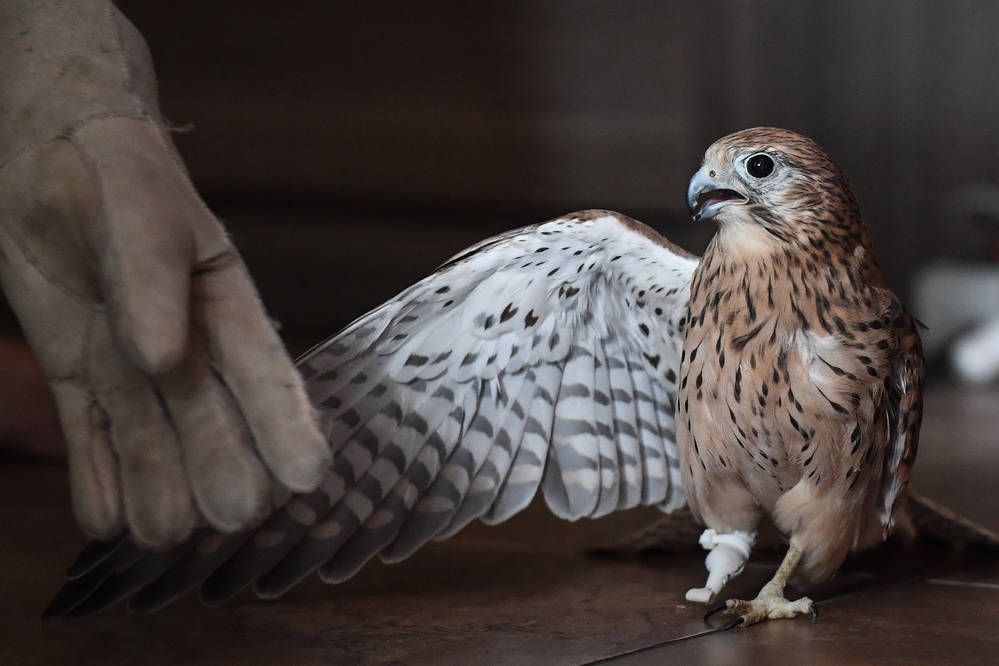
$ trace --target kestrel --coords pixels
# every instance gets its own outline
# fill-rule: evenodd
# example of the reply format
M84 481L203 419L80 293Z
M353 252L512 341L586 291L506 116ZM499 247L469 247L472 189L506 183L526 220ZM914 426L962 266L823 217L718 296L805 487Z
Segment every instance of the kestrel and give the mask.
M722 606L744 624L816 610L810 599L787 602L782 593L792 572L808 583L829 578L851 552L886 538L901 492L909 480L917 446L922 407L923 361L916 323L885 284L855 198L843 172L815 142L787 131L761 127L730 135L711 145L688 190L688 205L696 219L714 218L719 226L694 275L682 355L677 411L677 440L687 502L706 525L721 534L753 533L761 516L768 516L790 540L789 550L776 575L753 601L729 601Z
M145 552L125 535L113 543L92 543L80 555L47 615L88 614L129 596L131 610L156 610L198 584L205 604L221 603L252 582L260 597L278 596L316 568L328 582L344 581L376 553L389 562L404 559L430 538L447 538L476 517L495 524L523 509L540 489L553 512L572 521L646 503L671 511L687 503L709 528L703 537L713 577L687 597L707 602L748 557L759 521L770 518L790 540L788 554L776 575L755 600L724 603L737 624L815 611L810 600L786 601L783 586L795 571L808 583L833 575L848 552L884 539L913 464L921 414L922 360L916 324L885 286L847 180L819 145L790 131L760 127L727 136L711 146L687 193L694 220L715 219L719 229L701 260L624 214L588 210L491 238L457 255L433 273L306 354L298 363L335 457L322 488L307 494L285 494L256 529L229 535L207 529L167 551Z

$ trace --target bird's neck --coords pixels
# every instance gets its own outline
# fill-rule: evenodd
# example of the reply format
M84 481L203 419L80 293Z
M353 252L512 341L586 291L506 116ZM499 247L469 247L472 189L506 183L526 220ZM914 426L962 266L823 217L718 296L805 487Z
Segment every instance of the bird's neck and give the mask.
M796 235L779 237L762 226L741 221L723 223L704 254L693 279L691 295L691 312L695 317L703 308L709 310L722 301L728 301L735 329L757 326L759 317L777 318L788 328L830 328L820 315L832 304L838 303L848 307L856 307L857 289L867 285L879 287L884 285L866 232L861 225L848 244L839 242L839 236L828 231L824 234L811 232L828 226L805 228Z
M705 257L717 262L719 268L729 266L750 265L766 261L781 249L782 243L762 225L738 217L720 223L718 230L710 243Z

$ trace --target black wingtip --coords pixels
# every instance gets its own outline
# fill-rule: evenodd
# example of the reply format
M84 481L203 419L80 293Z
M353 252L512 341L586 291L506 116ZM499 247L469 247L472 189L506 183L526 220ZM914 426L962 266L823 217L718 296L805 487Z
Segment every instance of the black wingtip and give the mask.
M69 616L75 608L88 598L93 591L99 586L104 576L88 576L68 581L57 593L46 609L42 612L42 618L63 617Z
M149 558L150 553L127 539L124 534L114 540L106 542L90 541L70 567L67 576L69 578L43 613L42 617L77 617L95 613L121 600L122 584L132 578L127 572L142 571L141 563Z
M57 599L53 599L50 603L48 607L41 613L40 618L43 619L50 619L56 617L60 617L62 614L58 612L58 610L55 603Z
M89 540L65 573L67 578L71 580L80 578L98 566L114 553L121 545L127 537L127 532L123 532L109 540Z

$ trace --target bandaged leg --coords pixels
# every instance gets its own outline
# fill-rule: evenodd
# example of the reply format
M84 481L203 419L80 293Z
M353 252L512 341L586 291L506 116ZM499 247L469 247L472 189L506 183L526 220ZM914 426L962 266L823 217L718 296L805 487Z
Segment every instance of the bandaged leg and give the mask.
M700 542L702 547L710 551L704 562L709 573L705 586L701 588L693 588L687 591L685 598L689 601L708 603L715 597L731 578L741 573L757 537L757 532L736 531L731 533L721 534L710 528L701 533Z

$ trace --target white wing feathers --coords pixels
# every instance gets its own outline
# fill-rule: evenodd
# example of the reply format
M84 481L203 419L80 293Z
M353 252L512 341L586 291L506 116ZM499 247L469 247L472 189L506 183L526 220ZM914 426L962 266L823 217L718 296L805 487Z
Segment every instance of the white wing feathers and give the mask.
M475 518L498 523L525 507L540 487L555 514L573 520L642 504L659 504L667 511L682 505L673 420L680 354L691 276L698 260L628 217L605 211L585 211L492 238L462 253L429 276L306 354L299 364L335 454L330 476L319 491L293 497L235 550L228 538L201 545L219 559L201 592L205 602L220 602L253 580L261 596L279 595L317 566L325 580L343 581L377 552L388 561L403 559L429 539L449 536ZM206 576L200 563L198 580L165 566L165 573L136 596L131 606L144 611L159 607Z

